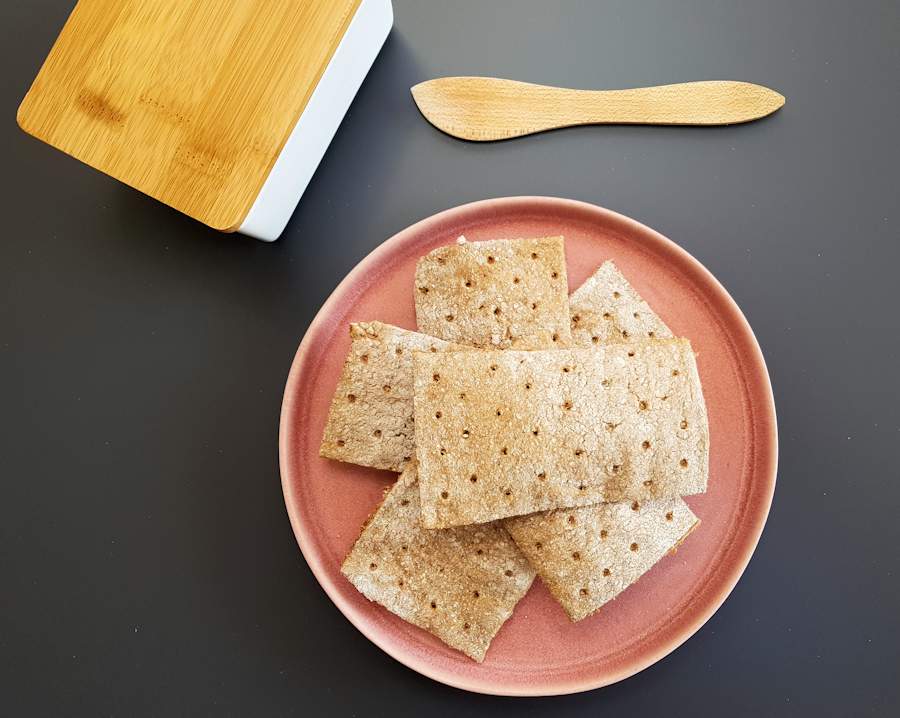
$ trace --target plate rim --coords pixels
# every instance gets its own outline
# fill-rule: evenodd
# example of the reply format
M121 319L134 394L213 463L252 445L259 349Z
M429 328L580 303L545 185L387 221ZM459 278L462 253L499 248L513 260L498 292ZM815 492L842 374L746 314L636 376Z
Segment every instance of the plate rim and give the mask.
M317 581L338 609L365 637L398 662L428 678L459 689L489 695L528 697L574 694L607 686L637 674L670 654L696 633L718 610L738 583L754 554L770 512L776 483L779 451L775 402L770 378L764 356L752 328L738 305L714 275L698 260L676 243L652 228L625 215L589 202L549 196L524 195L482 199L443 210L409 225L378 245L353 267L328 296L308 326L293 359L285 385L279 422L279 468L285 505L295 538L303 556ZM721 588L692 622L684 625L673 638L621 670L585 680L551 682L543 681L525 686L503 687L438 669L385 641L364 620L357 620L337 590L333 579L309 545L299 517L299 509L290 487L288 429L296 398L294 387L299 381L311 343L310 339L329 314L329 309L346 287L350 286L384 255L388 255L409 236L452 221L456 215L464 215L488 208L503 211L524 204L532 215L535 202L563 210L567 209L598 214L621 225L661 247L688 265L706 281L709 288L737 320L731 325L737 329L752 353L750 364L757 370L749 383L762 388L764 433L759 440L771 448L769 460L760 479L764 494L761 499L764 503L755 523L748 528L751 539L733 563Z

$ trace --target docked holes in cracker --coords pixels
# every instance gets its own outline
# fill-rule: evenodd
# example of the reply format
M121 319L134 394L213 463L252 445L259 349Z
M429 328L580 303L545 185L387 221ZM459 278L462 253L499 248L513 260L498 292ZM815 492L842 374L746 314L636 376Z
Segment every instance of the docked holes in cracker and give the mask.
M512 537L526 553L545 584L573 620L580 620L596 611L641 576L682 541L698 521L679 497L671 500L655 500L640 504L636 511L628 504L603 504L576 509L563 515L561 523L552 519L553 514L537 514L509 519L503 523Z
M628 341L642 337L653 338L669 338L673 336L670 330L631 286L612 261L607 261L570 296L570 304L573 314L579 316L579 321L573 325L573 338L576 344L585 345L613 341Z
M325 457L376 468L400 471L405 461L414 453L413 430L413 351L459 350L464 348L419 333L378 322L361 322L350 325L351 344L329 412L319 453Z
M432 529L590 503L686 495L705 490L707 438L705 424L686 437L672 434L671 427L681 421L685 410L701 418L704 415L696 371L690 366L694 381L668 385L668 375L672 366L684 361L686 369L694 357L686 340L644 341L638 346L640 357L627 362L628 353L639 354L631 345L608 345L601 349L442 353L418 356L416 367L415 410L428 417L439 410L449 419L417 439L423 494L423 520ZM551 491L516 491L516 483L534 476L534 462L541 461ZM488 498L496 491L509 500L495 506L479 492L477 498L464 482L476 472L485 482L483 489ZM570 406L571 420L547 422L545 406ZM638 386L643 397L654 397L664 387L668 398L665 402L635 397ZM673 456L680 470L674 472L660 457ZM448 488L451 498L435 506L440 491ZM457 402L450 397L467 393L467 402ZM598 421L599 418L616 413L616 421ZM608 383L607 390L599 393L596 388ZM502 472L494 465L503 462Z
M491 640L531 584L535 573L502 527L494 525L460 528L437 532L422 528L419 521L418 492L415 467L412 463L388 492L383 503L364 527L359 538L342 566L342 572L362 593L405 619L431 632L447 644L464 652L476 660L482 660ZM459 546L475 546L471 552L459 552ZM472 599L459 601L460 591ZM487 594L488 602L476 600Z
M508 348L539 348L551 341L568 342L570 334L568 298L566 288L564 250L561 236L535 239L491 240L484 242L465 242L438 249L420 259L416 269L416 284L430 291L416 293L416 313L419 330L442 338L481 347ZM534 253L536 261L528 257Z

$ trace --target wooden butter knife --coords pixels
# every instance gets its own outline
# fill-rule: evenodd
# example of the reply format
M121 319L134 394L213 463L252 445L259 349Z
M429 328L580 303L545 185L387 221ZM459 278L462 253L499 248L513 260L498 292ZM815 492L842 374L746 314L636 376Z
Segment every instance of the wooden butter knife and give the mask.
M780 94L763 86L737 81L702 81L632 89L596 91L570 89L485 77L445 77L423 82L411 88L412 95L421 112L434 126L451 135L465 140L484 141L507 139L556 128L586 124L721 125L749 122L766 116L781 108L786 99Z

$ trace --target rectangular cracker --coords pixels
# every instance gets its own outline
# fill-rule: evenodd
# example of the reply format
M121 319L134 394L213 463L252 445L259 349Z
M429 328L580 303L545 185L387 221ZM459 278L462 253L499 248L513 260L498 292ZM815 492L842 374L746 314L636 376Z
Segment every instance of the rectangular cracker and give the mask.
M351 344L328 416L320 449L320 456L391 471L401 471L403 463L414 455L412 358L414 350L442 351L466 348L412 331L379 322L365 322L350 324Z
M550 591L574 622L590 615L631 585L669 552L674 550L700 522L681 498L650 501L642 504L616 503L602 504L571 510L564 509L505 520L504 525Z
M527 349L569 345L570 337L570 319L563 237L467 242L462 236L456 244L438 248L418 261L415 278L415 304L419 331L450 341L485 348L510 348Z
M670 498L705 491L708 468L708 433L705 407L693 353L687 339L674 339L545 351L414 353L416 442L424 525L432 528L462 525L556 508L588 505L592 503Z
M433 634L450 646L481 662L492 640L534 580L534 571L502 526L496 523L436 531L423 528L419 522L420 508L415 463L411 462L387 494L382 504L364 527L359 538L340 569L360 592L402 618Z
M570 296L571 326L573 345L580 346L654 338L672 338L672 332L632 287L611 260L607 261Z

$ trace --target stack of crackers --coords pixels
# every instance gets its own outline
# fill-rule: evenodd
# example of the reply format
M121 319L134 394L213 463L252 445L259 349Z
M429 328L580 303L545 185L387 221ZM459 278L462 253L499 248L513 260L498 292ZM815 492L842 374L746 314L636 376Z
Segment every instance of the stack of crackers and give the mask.
M623 591L684 540L700 522L681 497L707 490L709 437L706 410L691 342L675 336L609 261L569 297L563 237L455 243L427 254L417 265L414 291L418 333L374 321L350 325L351 345L328 417L321 448L324 457L400 473L342 565L342 572L362 594L480 662L494 637L538 575L573 622L586 618Z

